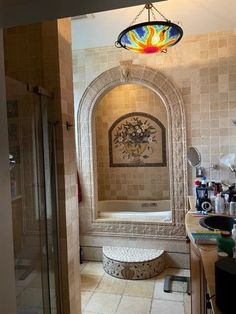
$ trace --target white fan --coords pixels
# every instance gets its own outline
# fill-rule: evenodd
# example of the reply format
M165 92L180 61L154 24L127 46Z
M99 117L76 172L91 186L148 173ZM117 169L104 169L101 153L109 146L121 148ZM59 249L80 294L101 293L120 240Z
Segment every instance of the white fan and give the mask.
M229 168L232 172L236 172L234 164L235 158L235 154L233 153L229 153L231 154L223 155L220 159L220 163L225 166Z

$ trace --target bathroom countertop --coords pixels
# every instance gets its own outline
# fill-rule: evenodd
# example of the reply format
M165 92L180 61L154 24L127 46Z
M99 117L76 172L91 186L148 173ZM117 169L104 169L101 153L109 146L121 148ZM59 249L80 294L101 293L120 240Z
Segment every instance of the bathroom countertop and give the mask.
M196 216L194 214L195 208L195 197L189 197L190 208L194 209L194 210L189 210L185 218L185 222L187 234L190 240L195 246L198 250L200 254L202 261L206 279L207 283L208 291L211 297L215 295L215 261L217 261L217 248L215 244L205 244L197 245L192 237L192 233L198 231L206 231L207 230L199 225L199 219L202 217ZM220 314L222 313L215 304L215 300L214 296L211 300L213 311L214 314Z

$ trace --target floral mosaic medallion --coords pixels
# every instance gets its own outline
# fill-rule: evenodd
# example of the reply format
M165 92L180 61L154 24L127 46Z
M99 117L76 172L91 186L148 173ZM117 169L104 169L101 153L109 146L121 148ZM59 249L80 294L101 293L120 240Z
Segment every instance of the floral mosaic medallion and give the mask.
M122 116L114 122L109 130L109 144L110 166L114 167L149 166L166 166L166 138L164 125L155 117L146 113L134 112Z

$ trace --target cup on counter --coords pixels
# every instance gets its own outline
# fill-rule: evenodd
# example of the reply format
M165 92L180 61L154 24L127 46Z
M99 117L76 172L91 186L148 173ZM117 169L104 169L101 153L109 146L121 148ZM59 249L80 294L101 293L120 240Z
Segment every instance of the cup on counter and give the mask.
M218 260L228 257L228 254L225 252L219 251L221 252L217 252L217 256Z

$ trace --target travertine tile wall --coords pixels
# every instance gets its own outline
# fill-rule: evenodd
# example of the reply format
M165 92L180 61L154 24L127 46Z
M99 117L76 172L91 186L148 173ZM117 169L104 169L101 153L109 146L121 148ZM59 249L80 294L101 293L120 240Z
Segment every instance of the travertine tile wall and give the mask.
M111 68L119 66L121 61L132 60L132 64L145 66L155 69L171 80L181 93L184 101L187 129L187 146L196 146L202 155L202 166L205 167L208 179L223 180L233 182L235 177L227 170L220 166L218 170L207 169L213 164L219 164L219 155L236 151L235 141L236 137L236 129L231 122L236 115L236 35L233 31L204 34L197 36L185 36L181 42L168 50L167 54L141 55L129 52L123 49L118 49L112 46L73 51L74 91L75 99L79 101L88 85L102 73ZM116 236L105 237L101 239L89 234L81 234L81 245L86 248L85 252L92 258L99 259L99 248L112 240L112 245L119 245L139 247L163 247L168 253L170 257L168 264L173 266L188 265L188 245L183 241L167 241L159 239L153 242L148 239L137 239L123 238ZM189 195L193 190L194 169L189 168ZM89 217L82 217L85 221Z
M167 131L167 113L164 105L159 97L149 89L140 85L126 84L115 88L105 95L98 103L95 110L96 137L97 157L98 200L132 199L151 200L170 199L170 193L169 172L168 167L110 167L109 162L109 153L108 132L112 124L120 117L125 114L133 112L144 112L150 114L158 119L164 125ZM157 157L163 153L159 150L154 152Z
M119 66L120 60L133 60L133 64L145 65L161 72L173 81L173 82L181 92L184 100L187 125L187 140L188 146L196 146L199 150L202 156L202 166L206 168L207 179L220 180L232 183L235 176L221 166L217 170L209 169L212 164L219 164L219 157L230 152L236 153L236 128L231 121L236 118L236 35L234 30L226 32L219 32L204 34L196 36L185 36L181 42L168 50L167 54L146 55L138 55L127 51L123 49L118 49L114 47L100 47L92 49L78 50L73 52L74 86L75 99L80 99L85 89L98 75L112 67ZM189 168L189 193L192 193L194 174L194 170Z
M64 174L60 174L64 183L61 189L65 194L64 198L59 196L59 202L64 200L63 213L63 220L62 220L66 233L64 239L67 243L67 245L61 253L66 255L65 266L68 272L67 277L64 279L68 282L69 296L69 304L70 308L68 313L72 314L76 314L80 313L80 284L79 251L79 225L77 187L77 171L76 160L75 139L74 116L73 82L72 73L72 62L71 39L71 18L66 19L57 20L58 34L58 51L60 88L60 105L62 129L63 147L62 146L63 156L62 166L64 167ZM66 121L71 125L70 129L66 129ZM61 236L65 233L61 232ZM52 55L51 62L53 59Z
M63 313L80 313L79 274L79 236L78 213L78 205L76 193L76 174L74 132L74 128L67 130L65 126L67 121L73 124L74 115L73 100L72 71L71 42L71 33L70 19L62 19L64 20L53 21L37 24L7 29L4 34L5 50L6 74L18 80L35 85L39 85L54 93L54 99L50 102L49 119L53 122L59 121L56 131L57 156L58 162L57 166L59 193L59 232L61 271L61 275L63 291L62 299L63 309Z

